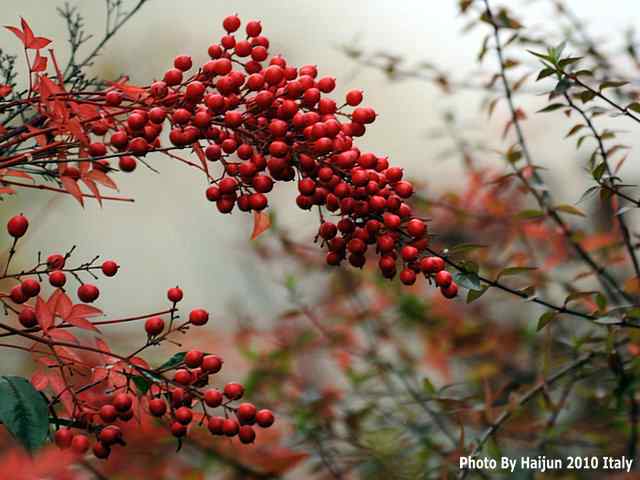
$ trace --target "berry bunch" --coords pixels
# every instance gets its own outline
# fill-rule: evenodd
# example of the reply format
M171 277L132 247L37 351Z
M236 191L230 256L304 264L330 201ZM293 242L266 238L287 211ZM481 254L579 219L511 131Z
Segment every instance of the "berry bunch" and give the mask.
M76 267L66 266L74 249L64 254L51 254L44 260L39 257L35 267L16 273L9 273L9 266L18 240L26 234L30 222L24 215L16 215L9 220L6 231L15 239L3 278L18 282L7 294L0 293L0 302L7 311L14 312L24 330L1 322L2 336L18 336L35 342L32 351L38 364L46 366L46 370L36 372L31 382L44 393L49 387L53 394L48 398L51 408L60 406L52 422L57 428L53 440L60 447L82 455L91 449L97 458L106 459L115 445L125 445L124 424L145 414L162 419L174 437L182 439L195 424L205 424L213 435L237 436L242 443L252 443L256 435L254 426L269 428L274 422L274 414L268 409L259 410L251 403L231 404L243 398L244 386L238 383L228 383L220 390L209 386L210 378L222 370L223 360L219 356L196 350L178 352L161 366L153 368L139 356L145 349L170 341L171 336L208 323L210 314L202 308L193 309L185 321L179 322L177 304L183 300L184 292L178 287L169 288L166 295L172 307L161 312L115 320L93 321L89 319L103 313L89 304L99 299L99 290L94 284L82 283L79 274L84 273L96 278L95 271L99 270L109 278L118 273L119 265L111 259L97 264L97 257ZM98 327L144 320L146 343L129 355L121 355L111 351L103 339L97 340L95 346L84 342L68 330L75 327L99 333ZM75 294L82 303L74 304L64 289L67 274L77 279L80 285ZM42 279L47 277L54 291L46 300L42 295ZM222 415L212 415L211 409L222 409Z
M436 259L424 260L429 238L426 221L414 216L408 202L414 191L413 185L403 178L403 169L390 165L387 158L359 150L355 142L376 119L376 111L363 105L363 93L358 90L348 91L340 103L329 96L336 86L334 77L320 77L316 65L306 65L298 68L289 64L283 56L269 54L270 39L262 35L261 22L249 21L242 32L240 19L234 15L223 19L226 34L208 48L209 61L197 67L189 55L179 55L161 79L143 87L133 86L123 80L102 91L78 99L59 91L54 105L45 100L40 110L54 122L55 107L62 109L65 101L74 106L69 114L76 122L67 132L78 138L77 168L69 145L55 145L56 153L66 149L67 154L59 165L58 173L69 193L82 200L77 181L82 180L97 197L97 183L110 186L111 158L118 158L119 170L132 171L148 152L159 151L201 170L209 181L204 195L224 214L235 210L261 212L268 206L268 194L277 182L297 182L299 192L295 203L302 209L318 208L321 221L317 238L328 251L326 260L329 265L338 265L345 261L361 269L368 261L367 253L375 253L381 273L389 279L398 275L404 284L412 285L420 273L435 281L446 297L455 297L458 288ZM39 147L30 157L22 153L0 164L1 168L40 158L49 152ZM175 155L172 150L191 148L199 157L200 165ZM170 146L163 146L160 139L162 131L167 129ZM50 78L41 77L38 86L52 82ZM210 171L215 164L221 166L217 176Z

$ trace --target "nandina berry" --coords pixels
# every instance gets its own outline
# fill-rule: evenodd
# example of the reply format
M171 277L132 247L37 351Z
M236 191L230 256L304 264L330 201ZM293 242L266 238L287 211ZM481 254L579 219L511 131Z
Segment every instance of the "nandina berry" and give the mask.
M22 237L26 232L28 228L29 224L28 219L22 214L14 216L8 221L7 226L7 230L9 234L16 239Z
M83 434L77 434L72 437L71 443L71 450L75 453L80 455L84 454L88 451L90 444L89 438Z
M136 155L140 156L146 154L150 147L146 139L142 137L137 137L132 139L129 143L129 149Z
M103 262L101 268L103 274L109 277L113 277L117 272L119 268L119 266L116 262L111 260L106 260L108 261Z
M192 68L192 60L190 56L186 55L180 55L174 58L174 67L184 72Z
M180 423L184 425L188 425L192 421L193 417L193 413L191 409L183 406L175 410L175 419Z
M118 393L113 397L112 402L113 406L120 412L125 412L131 409L132 405L132 400L131 396L125 393Z
M172 422L170 429L173 436L179 438L185 436L187 432L187 427L179 422L175 421L176 422Z
M110 91L105 94L105 100L108 105L113 106L118 106L122 101L122 95L120 92L113 90Z
M228 398L232 400L236 400L242 397L244 393L244 388L241 384L234 382L230 382L225 385L224 390L224 395Z
M402 198L409 198L413 193L413 187L411 183L406 181L399 181L394 185L394 189L397 194Z
M47 257L47 265L49 269L54 270L58 270L64 268L65 262L65 258L63 255L59 254L52 254Z
M228 33L232 33L236 31L237 31L241 24L241 22L238 16L236 15L232 15L227 17L223 20L223 27Z
M179 85L182 81L183 77L183 74L181 70L174 68L166 71L163 80L166 85L171 86Z
M99 413L101 419L106 423L113 423L117 419L118 415L118 411L114 405L109 404L105 404L100 408Z
M173 303L177 303L181 301L183 297L183 291L178 287L173 287L169 289L168 288L167 295L168 299Z
M132 419L134 415L134 414L133 410L128 410L125 412L120 412L119 415L119 419L125 422L126 422Z
M152 317L147 319L145 323L145 330L149 336L156 336L160 334L164 330L165 324L163 319L159 317Z
M21 282L21 288L24 294L29 298L37 296L40 292L40 284L37 280L32 278L28 278Z
M187 367L191 368L195 368L199 367L202 363L204 356L203 352L196 350L192 350L187 352L184 358L184 362Z
M27 328L31 328L37 325L38 323L37 317L34 309L30 307L24 307L21 311L18 318L21 325Z
M407 231L412 237L417 238L421 238L426 234L427 230L427 226L422 220L414 218L410 220L407 224Z
M250 444L254 442L256 435L254 429L250 426L244 425L239 427L238 436L240 440L244 444Z
M251 209L256 211L260 211L266 208L268 203L267 197L261 193L250 194L249 201L249 205Z
M185 369L180 369L175 372L174 379L177 383L179 383L183 385L188 385L192 383L193 379L191 372Z
M267 428L274 424L275 419L273 413L268 409L262 409L257 412L255 416L256 422L260 427Z
M204 400L207 406L214 408L220 406L223 400L223 395L219 390L215 389L209 389L204 392Z
M15 285L11 290L9 295L12 301L17 304L21 304L27 301L29 297L23 292L21 285Z
M351 106L355 106L359 105L362 101L363 99L363 95L362 91L358 90L351 90L347 92L345 99L346 99L346 103Z
M246 402L239 405L236 410L236 415L240 423L249 423L253 421L257 412L256 407L251 403Z
M121 439L122 433L119 427L115 425L109 425L102 429L98 435L99 441L103 443L106 446L112 445L116 443Z
M204 325L208 322L209 318L209 314L206 310L202 309L195 309L190 312L189 317L189 322L196 326L200 326Z
M112 134L110 138L110 142L112 146L120 150L125 148L129 141L129 137L126 131L120 130Z
M57 270L50 273L48 274L49 282L53 287L63 287L66 282L66 277L64 273L64 272Z
M121 170L125 172L131 172L135 170L137 166L137 162L135 158L131 156L122 156L124 157L120 157L118 161L118 165L120 169Z
M406 245L402 247L401 252L402 257L404 261L409 262L410 262L416 259L419 253L418 249L413 246L409 245Z
M252 37L257 37L261 34L262 30L262 27L260 21L249 21L246 26L245 29L247 36Z
M213 416L209 418L207 425L208 430L214 435L223 435L224 433L223 427L225 418L218 416Z
M401 218L397 215L390 213L385 213L383 216L383 220L386 227L390 229L396 229L400 227L401 222Z
M267 193L271 191L273 186L273 181L270 176L260 174L255 176L252 181L252 185L257 192L262 193Z
M110 455L111 451L110 447L106 445L101 441L95 443L92 448L92 451L95 457L99 459L107 459Z
M455 282L451 282L448 286L444 287L441 287L441 291L443 295L447 298L451 299L456 297L458 293L458 286Z
M162 417L166 413L167 407L166 403L163 399L159 398L155 398L149 401L149 410L152 415L158 417Z
M435 257L431 256L432 257L426 257L422 258L420 262L420 266L421 270L425 273L430 274L436 273L444 269L445 263L443 259L439 257Z
M203 370L209 373L218 373L221 369L223 364L223 360L219 356L215 355L205 355L202 361L202 365L201 366Z
M405 268L400 272L400 276L399 277L402 283L406 285L412 285L415 283L416 279L416 275L415 271L409 268Z
M88 150L89 154L93 157L98 157L106 155L107 151L107 149L104 143L98 142L94 142L89 145Z
M224 435L231 437L235 436L238 433L239 429L239 425L237 421L232 419L225 419L222 424L222 428Z
M91 303L95 301L99 296L99 289L95 285L91 284L83 284L78 288L77 293L78 298L83 302L87 303Z
M446 287L450 285L452 283L453 279L451 273L445 270L442 270L435 274L435 282L437 286L442 287Z
M73 432L68 428L61 428L55 432L54 437L54 441L57 446L62 449L66 449L70 447L74 436Z

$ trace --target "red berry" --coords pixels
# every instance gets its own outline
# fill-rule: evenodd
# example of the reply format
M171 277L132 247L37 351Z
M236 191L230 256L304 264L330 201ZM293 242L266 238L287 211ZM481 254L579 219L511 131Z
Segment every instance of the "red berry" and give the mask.
M89 154L93 157L98 157L106 155L107 151L106 147L103 143L99 142L95 142L90 144L88 148Z
M184 358L184 362L187 367L192 368L196 368L201 366L204 355L202 351L192 350L187 352Z
M179 438L185 436L187 432L187 427L184 425L176 421L171 424L171 431L172 435Z
M401 250L401 254L403 258L406 262L410 262L416 259L418 255L419 254L418 249L413 246L409 245L404 245Z
M21 282L21 288L24 294L29 298L34 297L38 295L40 291L40 283L36 280L32 278L28 278Z
M100 431L99 438L100 442L107 446L112 445L118 442L122 435L120 428L114 425L109 425L104 428Z
M105 99L107 103L111 106L117 106L121 103L122 99L122 97L121 93L117 91L112 90L108 92L107 92L105 96Z
M82 434L78 434L72 437L71 444L71 449L74 453L79 454L85 454L88 450L90 445L89 438Z
M92 451L95 457L99 459L107 459L111 453L111 449L101 441L95 443L92 448Z
M265 409L261 409L263 410L258 411L255 416L257 424L261 427L266 428L270 427L274 423L275 419L273 414L271 410Z
M26 232L28 228L29 224L28 219L24 215L20 214L11 218L7 224L7 230L9 234L15 238L19 238L23 236Z
M407 231L411 236L415 238L419 238L423 237L426 233L427 229L427 225L421 220L417 219L411 219L407 224Z
M33 308L29 307L25 307L19 314L19 322L26 328L31 328L37 325L38 323L37 317Z
M176 287L175 287L168 289L167 294L168 299L173 303L177 303L181 301L183 297L183 292L180 288Z
M117 393L113 398L112 403L115 408L120 412L125 412L131 409L132 405L132 400L131 396L125 393Z
M149 401L149 410L152 415L156 417L162 417L166 412L167 408L166 403L163 399L159 398L154 398Z
M236 415L238 419L241 423L249 423L254 420L255 416L257 412L256 408L253 404L249 403L241 403L236 410Z
M236 31L237 31L241 24L241 22L237 15L227 16L223 21L223 27L228 33L232 33Z
M242 397L244 393L244 388L241 384L234 382L230 382L225 385L224 390L224 394L228 399L236 400Z
M421 270L425 273L436 273L444 269L445 263L443 259L439 257L435 257L426 257L422 258L420 262L420 266Z
M254 429L250 426L244 425L239 427L238 435L240 440L243 444L250 444L254 442L256 435Z
M49 279L49 283L54 287L63 287L66 282L66 277L64 273L64 272L57 270L59 271L54 271L50 273L48 277Z
M147 319L145 323L145 330L149 336L154 336L159 335L164 330L165 324L164 320L159 317L152 317Z
M74 435L70 429L66 428L61 428L55 432L54 437L55 444L62 449L70 448Z
M443 295L447 298L453 298L457 296L458 292L458 287L456 283L455 282L451 282L448 286L440 288Z
M184 385L188 385L192 383L193 379L192 373L185 369L180 369L175 372L174 378L176 382L181 384Z
M191 409L187 407L181 407L175 410L175 417L178 422L184 425L188 425L192 421L193 417L193 413Z
M78 298L83 302L87 303L91 303L96 300L99 296L99 290L95 285L91 284L83 284L78 288L77 293Z
M362 101L363 97L363 95L362 91L358 90L351 90L347 92L346 97L346 103L351 106L355 106L359 105Z
M399 277L402 283L406 285L412 285L415 283L416 279L416 272L409 268L404 268L400 273L400 277Z
M174 68L165 72L163 79L167 86L172 86L179 85L182 81L183 76L181 70Z
M213 416L208 419L207 427L212 434L217 435L223 435L224 432L223 427L225 419L219 416Z
M262 30L261 23L258 21L252 21L248 22L245 28L246 32L249 37L257 37L261 34Z
M224 435L231 437L236 435L237 434L239 430L239 426L238 422L232 419L225 419L222 424L222 428Z
M131 172L135 170L137 166L137 162L135 158L131 156L124 156L119 158L118 164L120 169L124 172Z
M102 420L106 423L112 423L117 419L118 415L118 411L114 406L110 404L106 404L101 407L99 411L99 414Z
M202 309L195 309L190 312L189 320L193 325L200 326L204 325L208 322L209 318L209 314L206 310Z
M207 406L214 408L220 406L223 400L223 396L221 392L215 389L209 389L204 392L204 400Z
M451 273L445 270L440 270L435 276L435 282L437 286L442 287L447 287L452 284L453 279Z
M17 304L21 304L27 301L28 299L27 295L23 292L21 285L15 285L11 290L9 295L12 301Z
M192 68L192 60L190 56L186 55L180 55L174 58L174 67L182 71L186 71Z
M119 268L118 264L112 260L108 260L104 262L103 263L101 267L103 274L109 277L113 277L117 272Z
M205 355L202 361L202 368L205 372L210 373L218 373L221 369L223 364L223 360L219 356L215 355Z
M54 270L58 270L64 268L65 262L65 258L63 255L59 254L52 254L47 257L47 264L48 268Z

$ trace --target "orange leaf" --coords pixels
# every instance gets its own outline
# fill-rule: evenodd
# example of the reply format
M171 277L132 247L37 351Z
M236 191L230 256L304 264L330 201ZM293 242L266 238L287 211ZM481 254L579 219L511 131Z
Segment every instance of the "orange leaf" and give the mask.
M118 188L115 182L103 172L94 168L87 175L87 177L95 182L100 184L106 187L117 191Z
M251 239L254 240L265 231L271 227L271 221L270 217L267 213L261 212L254 212L254 226L252 234Z
M48 304L38 295L36 302L36 315L38 323L42 330L46 333L53 324L54 317L52 313L49 308Z
M70 177L66 176L62 176L60 179L66 191L70 194L84 207L83 196L80 190L76 181Z

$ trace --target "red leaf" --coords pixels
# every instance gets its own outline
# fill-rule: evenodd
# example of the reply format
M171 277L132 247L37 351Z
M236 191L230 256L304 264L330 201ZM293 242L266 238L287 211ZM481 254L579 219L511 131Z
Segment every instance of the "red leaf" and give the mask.
M47 58L40 55L38 51L35 58L33 63L32 70L34 72L41 72L46 70L47 68Z
M271 220L269 215L263 212L254 212L254 226L252 234L251 239L254 240L265 231L269 229L271 225Z
M98 189L95 182L94 183L91 179L84 177L86 178L82 178L83 183L85 184L96 198L97 200L101 207L102 205L102 198Z
M42 330L46 333L53 324L54 317L52 313L49 308L48 304L38 295L36 302L36 315L38 323Z
M25 43L25 38L23 32L19 29L15 27L11 26L5 26L6 30L7 29L16 35L24 45Z
M27 48L34 49L38 50L45 47L51 43L51 40L48 39L44 37L36 37L28 44Z
M4 85L0 85L0 97L4 97L9 94L12 90L12 89L11 85L3 84Z
M94 331L99 332L99 330L88 320L84 317L71 315L65 319L66 322L80 328Z
M204 170L207 175L209 177L209 173L207 161L204 152L201 146L198 142L195 142L192 146L193 149L197 155L200 160Z
M89 145L89 139L83 128L79 122L79 121L75 118L68 121L67 126L71 134L83 145Z
M36 371L31 378L31 382L36 390L41 391L45 389L48 385L48 378L44 373L40 371Z
M70 177L66 176L62 176L60 179L66 191L70 194L84 207L83 196L80 190L76 181Z
M106 187L117 191L118 188L115 182L103 172L94 168L87 174L87 178L89 178L94 181Z
M60 400L66 411L70 416L73 411L73 400L71 395L66 386L64 381L57 372L49 376L49 382L51 387L55 394L59 396Z
M77 304L72 307L71 315L76 316L89 317L102 315L104 313L100 309L86 304Z
M72 307L72 301L62 290L58 289L50 298L48 302L50 309L54 315L57 315L64 319L71 313ZM55 303L51 304L53 296L56 295Z
M33 42L34 38L34 35L32 30L25 19L21 17L21 24L24 34L24 39L25 47L29 48L29 45Z
M79 344L78 338L67 330L63 329L56 328L49 331L49 335L56 340L70 343L74 343Z

